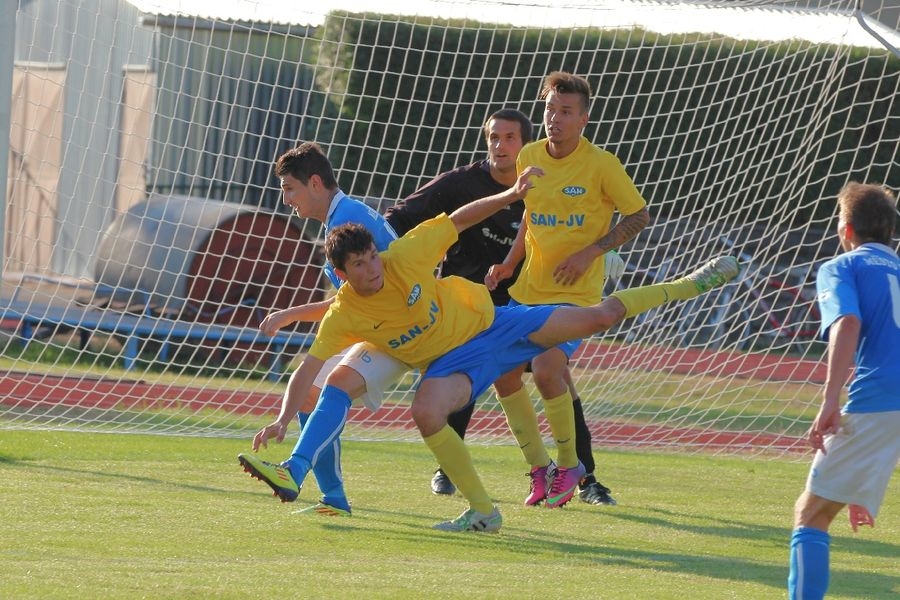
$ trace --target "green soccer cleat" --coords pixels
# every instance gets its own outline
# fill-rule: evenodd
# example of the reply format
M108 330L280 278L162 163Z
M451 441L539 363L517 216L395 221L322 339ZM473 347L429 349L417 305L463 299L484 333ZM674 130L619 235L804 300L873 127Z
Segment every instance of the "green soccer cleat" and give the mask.
M494 507L490 514L484 514L470 508L464 512L458 517L452 520L442 522L433 526L433 529L444 531L455 532L473 531L480 532L497 532L500 528L503 521L498 509Z
M731 256L721 256L708 262L690 274L684 277L684 279L693 282L700 294L707 292L717 287L721 287L729 281L738 276L740 270L737 259Z
M269 485L282 502L293 502L298 497L300 489L286 467L268 462L260 459L254 454L239 454L238 459L245 471L255 478Z
M347 510L321 502L316 504L293 512L296 514L302 514L313 513L324 516L331 517L351 517L351 510L347 509Z

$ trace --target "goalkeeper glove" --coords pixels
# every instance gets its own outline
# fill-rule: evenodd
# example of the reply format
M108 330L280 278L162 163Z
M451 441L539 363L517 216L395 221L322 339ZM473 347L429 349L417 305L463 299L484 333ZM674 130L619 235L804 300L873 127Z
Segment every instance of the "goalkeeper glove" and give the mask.
M624 273L625 267L625 262L616 251L611 250L604 254L605 264L605 275L607 280L612 281L615 285Z

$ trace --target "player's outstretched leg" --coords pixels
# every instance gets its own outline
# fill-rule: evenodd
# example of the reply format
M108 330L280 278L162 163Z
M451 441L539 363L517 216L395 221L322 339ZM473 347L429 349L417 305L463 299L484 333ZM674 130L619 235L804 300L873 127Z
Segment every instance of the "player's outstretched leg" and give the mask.
M624 318L630 318L669 302L681 300L689 300L723 285L738 276L740 270L737 259L731 256L721 256L706 263L693 272L674 281L628 289L615 292L609 297L618 299L626 308Z
M730 256L722 256L711 260L692 273L684 278L693 282L698 289L698 295L724 285L728 282L737 277L740 271L740 267L737 258Z
M736 258L729 256L722 256L708 262L690 274L672 281L617 291L598 304L586 307L558 306L538 330L531 333L527 338L533 343L548 348L569 340L582 339L607 330L626 319L671 302L688 300L721 286L738 276L740 270Z

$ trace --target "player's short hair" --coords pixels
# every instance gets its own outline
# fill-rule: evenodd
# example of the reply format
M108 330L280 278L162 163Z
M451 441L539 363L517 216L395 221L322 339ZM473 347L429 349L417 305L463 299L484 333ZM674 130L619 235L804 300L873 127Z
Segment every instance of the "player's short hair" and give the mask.
M299 181L302 185L307 185L311 175L318 175L327 189L337 188L337 184L331 163L320 146L314 142L303 142L297 147L287 151L278 158L275 164L275 174L279 177L290 175Z
M489 123L493 120L503 120L507 121L518 122L520 126L522 144L530 143L534 139L533 132L533 125L529 118L523 113L515 109L504 108L492 113L486 120L483 126L483 132L485 139L489 141Z
M872 184L864 184L853 181L845 185L838 195L839 215L844 222L851 225L858 239L862 242L876 242L890 245L895 231L897 210L895 195L884 186Z
M562 71L555 71L550 73L545 77L543 86L540 94L540 98L545 100L551 92L555 92L559 94L577 94L581 96L583 112L588 112L590 104L591 92L590 86L586 79L570 73Z
M355 223L347 223L329 230L325 240L325 252L327 260L337 269L345 270L346 262L351 254L362 254L374 247L374 239L371 233L362 225Z

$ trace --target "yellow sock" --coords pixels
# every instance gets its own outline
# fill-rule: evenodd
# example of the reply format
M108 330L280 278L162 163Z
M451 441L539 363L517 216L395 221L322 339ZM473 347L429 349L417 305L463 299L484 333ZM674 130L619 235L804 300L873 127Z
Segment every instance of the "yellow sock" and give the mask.
M488 514L493 511L493 504L476 471L472 462L471 457L463 441L459 436L449 425L445 425L440 431L423 439L436 458L441 468L468 501L471 507L481 513Z
M569 390L556 398L544 399L544 411L557 447L557 463L560 467L571 468L578 464L578 460L575 445L575 423L573 401Z
M686 300L697 297L699 293L695 282L682 278L674 281L627 289L614 292L609 296L619 299L625 307L626 311L625 318L630 318L671 301Z
M509 428L513 434L526 461L532 467L543 467L550 463L550 458L547 452L540 434L536 413L527 389L524 385L521 389L504 398L498 397L499 402L506 416Z

